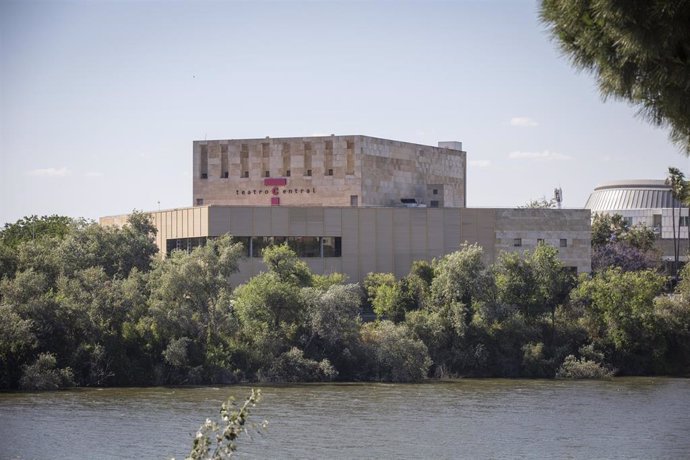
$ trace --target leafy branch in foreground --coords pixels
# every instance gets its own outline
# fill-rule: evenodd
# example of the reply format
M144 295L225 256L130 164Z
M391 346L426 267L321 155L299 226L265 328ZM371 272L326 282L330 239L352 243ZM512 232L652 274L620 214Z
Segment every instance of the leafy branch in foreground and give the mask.
M260 433L269 424L266 420L260 424L248 423L250 411L261 400L261 390L252 389L250 395L238 410L231 410L236 406L233 396L220 406L220 423L207 419L205 423L201 425L195 436L192 449L186 460L219 460L231 457L237 448L236 440L243 432L249 436L251 430Z

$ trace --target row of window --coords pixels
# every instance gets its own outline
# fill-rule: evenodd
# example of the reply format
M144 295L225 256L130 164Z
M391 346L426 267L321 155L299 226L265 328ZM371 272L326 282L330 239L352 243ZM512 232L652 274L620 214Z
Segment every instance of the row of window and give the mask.
M250 257L262 257L263 250L268 247L274 245L280 245L285 243L296 253L298 257L310 258L341 257L342 253L342 237L289 236L291 237L279 237L259 236L257 237L233 237L234 240L242 243L245 249L245 256ZM186 238L168 239L166 242L166 252L168 255L175 250L191 251L195 248L206 244L207 237L195 237L193 238Z
M523 244L522 238L514 238L513 245L515 247L521 247ZM565 238L561 238L559 244L562 248L568 247L568 240ZM537 238L537 245L541 244L545 244L545 240L543 238L539 238L538 240Z
M304 177L312 177L312 169L306 169L303 174ZM247 170L241 172L240 178L249 178L249 171L245 171ZM325 172L325 176L334 176L334 169L329 169ZM221 174L221 178L229 178L229 171L225 171ZM266 170L262 176L266 178L271 177L270 171ZM203 173L199 174L201 179L208 179L208 173ZM291 170L285 170L285 177L291 177ZM348 172L347 175L354 175L354 172Z

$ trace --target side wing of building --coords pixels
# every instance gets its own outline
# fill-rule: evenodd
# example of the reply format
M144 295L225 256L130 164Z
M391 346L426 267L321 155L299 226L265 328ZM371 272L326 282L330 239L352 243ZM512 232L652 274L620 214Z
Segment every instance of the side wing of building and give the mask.
M351 281L361 281L369 272L390 272L398 276L406 276L414 260L430 260L460 249L465 242L482 245L486 264L494 262L501 251L522 251L535 248L542 241L557 248L564 263L580 272L589 272L591 268L591 239L590 212L586 210L523 209L486 209L436 208L269 207L200 206L151 213L158 231L157 242L162 254L177 249L190 249L204 242L205 238L229 233L244 243L247 253L233 282L242 282L265 269L260 250L268 244L287 242L305 260L314 272L323 274L337 272L345 273ZM103 218L101 223L115 222L118 218Z

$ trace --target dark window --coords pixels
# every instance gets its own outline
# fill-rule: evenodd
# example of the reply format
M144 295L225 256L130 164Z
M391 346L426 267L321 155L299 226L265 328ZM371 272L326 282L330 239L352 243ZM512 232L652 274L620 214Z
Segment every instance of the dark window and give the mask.
M322 251L323 257L341 257L341 243L341 237L321 237L322 245Z
M208 178L208 174L206 173L202 173L201 175L201 179L206 179Z
M560 238L560 247L566 247L568 246L567 239L562 238L561 240Z
M265 171L264 173L264 177L268 177L266 178L270 177L270 171Z
M438 193L438 189L433 189L433 195L437 195Z
M248 178L249 176L249 171L244 171L242 175L243 178Z
M439 206L439 201L437 200L431 200L430 203L430 207L433 208L438 208Z
M521 247L522 245L522 239L520 238L514 238L513 245L515 247Z
M285 243L296 253L298 257L307 258L334 257L341 257L342 252L341 247L341 237L324 237L302 236L280 237L235 237L236 240L241 241L246 248L246 254L251 257L262 257L264 248L274 245L279 245Z
M199 206L203 205L203 201L204 202L203 198L197 198L196 201L196 205Z
M222 177L225 178L229 178L229 173L230 172L226 171L224 172Z
M329 176L333 176L333 169L328 169L328 171L327 175Z
M350 198L350 205L353 207L357 207L358 205L358 196L356 195L351 195Z
M303 236L304 237L288 237L287 242L289 247L294 250L298 257L321 257L320 242L320 238Z
M291 175L291 170L288 169L286 172L286 177L290 177Z
M169 255L175 250L190 251L197 247L205 245L207 241L208 237L195 237L191 238L166 239L166 254Z
M312 176L312 171L311 169L307 169L306 172L306 174L304 175L308 176Z

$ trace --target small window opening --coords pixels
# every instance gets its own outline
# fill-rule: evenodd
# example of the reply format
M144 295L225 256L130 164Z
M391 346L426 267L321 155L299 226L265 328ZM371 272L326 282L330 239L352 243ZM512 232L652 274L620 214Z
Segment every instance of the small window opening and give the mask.
M430 207L433 208L438 208L439 206L439 201L437 200L431 200L430 203Z
M311 169L307 169L306 172L306 176L312 176L312 171Z
M270 171L265 171L264 173L264 177L266 177L266 178L270 177Z
M522 239L520 238L515 238L513 242L513 246L516 247L521 247L522 245Z
M328 169L328 171L327 175L329 176L333 176L333 169Z
M202 173L201 175L201 179L206 179L208 178L208 174L206 173Z
M225 178L229 178L229 173L230 172L226 171L224 172L222 177Z
M197 198L196 201L196 205L199 206L203 205L203 200L204 202L203 198Z
M438 189L433 189L433 195L438 195Z
M247 178L249 177L249 173L248 171L244 171L242 175L243 178Z
M560 247L566 247L568 246L567 239L563 238L561 239L560 240Z
M290 177L291 175L291 170L288 169L286 172L286 177Z

